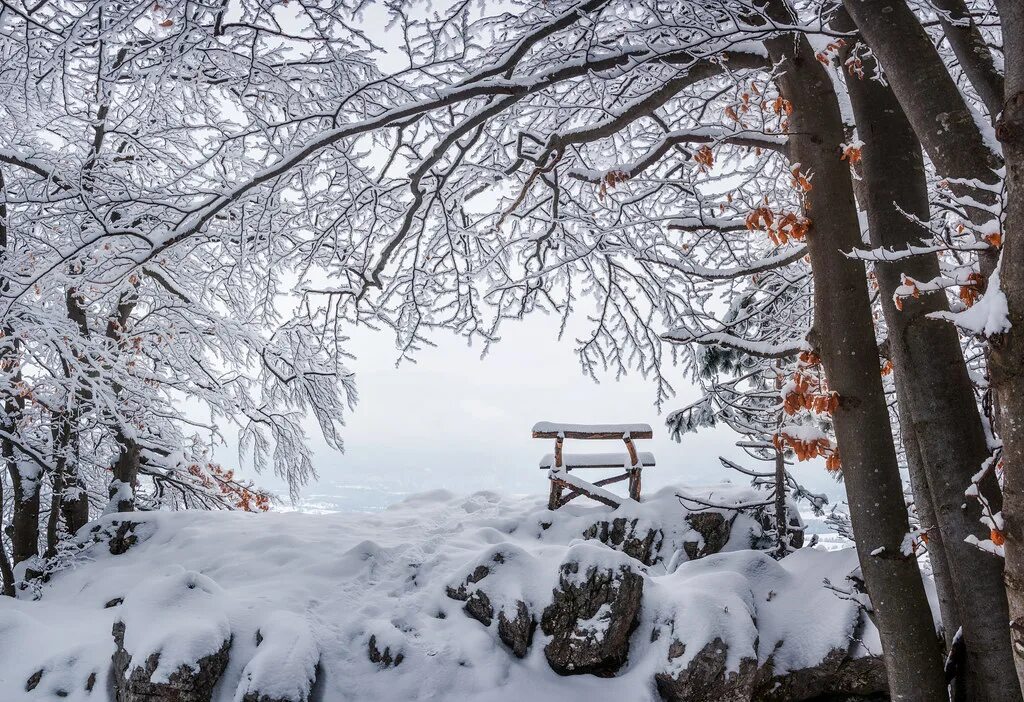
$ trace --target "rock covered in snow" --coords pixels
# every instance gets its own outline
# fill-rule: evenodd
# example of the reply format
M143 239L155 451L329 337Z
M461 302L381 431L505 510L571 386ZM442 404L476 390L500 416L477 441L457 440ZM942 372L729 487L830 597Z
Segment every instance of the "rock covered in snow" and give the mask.
M307 702L315 683L321 654L308 620L303 616L283 610L270 613L264 618L256 635L256 652L246 664L242 672L236 695L243 702Z
M112 660L113 682L116 702L210 702L215 687L228 664L230 640L224 642L218 650L188 663L182 663L173 670L161 672L161 653L153 653L139 662L124 647L126 628L123 622L116 622L112 631L116 647Z
M272 702L429 700L479 702L586 700L590 702L654 702L687 689L710 697L692 697L687 702L709 702L756 668L755 684L735 684L731 689L757 700L803 699L813 695L866 699L882 688L877 635L852 602L838 598L822 581L840 584L857 563L854 552L803 549L779 561L748 549L760 526L752 514L710 509L732 518L731 530L696 560L688 557L684 543L716 541L698 534L676 492L747 504L757 497L747 487L669 488L617 509L573 502L552 514L543 497L511 498L488 492L461 497L442 491L416 496L376 514L137 513L123 529L125 515L109 515L83 530L78 554L38 586L38 600L0 598L0 700L95 702L112 690L146 691L145 685L191 687L189 694L211 694L211 702ZM220 677L213 687L199 681Z
M530 606L525 600L530 598L526 595L522 580L524 568L536 567L535 562L522 563L533 560L525 552L505 546L488 552L481 563L472 568L469 573L458 578L458 586L450 585L445 589L449 598L465 602L464 609L465 613L487 627L491 627L497 610L497 636L519 658L524 658L532 641L537 622ZM500 575L486 579L500 570Z
M111 629L116 649L111 658L117 702L210 702L215 687L227 665L232 636L229 623L221 610L223 592L211 579L198 573L181 570L166 577L152 578L132 589L119 608L119 614Z
M730 539L732 528L732 519L717 511L702 511L686 515L686 519L700 539L695 540L688 540L683 542L683 547L689 559L694 560L713 554L721 552Z
M887 687L884 668L879 658L865 654L858 641L870 625L860 610L847 600L839 600L822 582L826 577L840 582L856 563L850 561L837 573L829 553L811 550L796 553L778 562L759 552L721 554L682 565L647 601L655 611L652 639L664 641L664 660L655 677L660 694L670 702L701 702L715 700L730 702L791 702L816 699L884 699ZM817 582L807 582L809 572L818 576Z
M653 565L661 558L660 551L665 536L660 528L638 526L639 519L627 519L623 517L618 517L611 520L604 520L597 522L586 529L583 534L583 538L596 539L609 546L615 548L649 566Z
M571 548L559 570L559 584L553 595L552 603L545 609L541 621L542 631L551 638L543 651L553 670L564 675L589 673L607 676L615 673L625 662L629 653L630 636L637 625L644 590L644 573L629 559L610 557L608 550L583 543Z

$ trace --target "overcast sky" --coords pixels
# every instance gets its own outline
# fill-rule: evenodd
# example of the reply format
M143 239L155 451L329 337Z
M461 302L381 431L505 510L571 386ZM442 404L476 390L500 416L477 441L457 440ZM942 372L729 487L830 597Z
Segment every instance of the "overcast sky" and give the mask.
M547 475L536 467L540 456L552 450L552 442L531 439L531 425L540 420L571 422L647 422L654 428L655 440L638 442L641 449L654 451L658 465L644 472L645 491L676 483L701 484L743 477L722 467L717 458L722 454L753 466L733 444L737 437L723 428L687 435L681 444L672 441L654 404L654 387L637 375L617 382L611 375L598 384L582 375L569 339L557 341L557 320L540 316L522 323L507 325L502 339L485 358L456 337L438 337L439 346L422 351L415 364L394 365L397 353L388 333L364 331L354 334L350 349L358 357L349 365L355 372L361 399L344 432L346 451L341 455L325 446L313 422L307 424L321 480L302 491L306 507L370 509L385 506L410 493L442 488L461 493L487 489L518 493L545 493ZM817 462L794 465L795 474L808 488L840 497L841 489ZM674 383L679 395L665 407L668 412L695 399L698 391L679 376ZM619 450L609 442L569 442L570 450L597 451ZM283 492L283 485L266 475L259 482Z

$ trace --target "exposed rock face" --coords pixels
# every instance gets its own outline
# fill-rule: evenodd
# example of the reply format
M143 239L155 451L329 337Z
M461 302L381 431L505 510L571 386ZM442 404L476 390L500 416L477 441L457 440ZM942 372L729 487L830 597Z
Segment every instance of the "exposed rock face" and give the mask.
M382 651L378 646L376 635L371 635L368 645L368 656L370 660L383 668L396 667L401 664L404 659L404 654L399 651L392 654L390 647L384 646Z
M473 587L492 572L492 566L486 565L479 565L457 588L447 587L447 594L450 598L465 602L464 611L470 616L488 627L492 624L494 614L493 607L487 594L481 588ZM505 561L500 553L494 556L493 563L501 564Z
M888 700L888 686L884 664L881 658L872 656L852 659L839 649L831 652L819 665L771 677L763 682L761 694L757 699L766 702L785 702L803 700L830 700L834 702L877 700ZM767 671L771 670L769 661Z
M814 700L818 702L880 702L889 700L885 669L882 660L876 657L849 658L843 650L834 650L817 666L775 675L771 659L759 668L755 659L742 658L737 670L729 671L726 663L728 646L717 637L696 654L683 671L656 674L655 679L660 695L668 702L797 702ZM674 640L669 649L669 661L685 655L685 645Z
M514 654L521 659L525 657L532 642L537 623L535 618L523 601L519 600L515 606L515 615L510 618L504 609L498 613L498 633L500 640L510 647Z
M124 646L125 624L116 621L112 631L117 649L112 658L116 702L210 702L214 689L228 663L231 640L226 640L217 652L199 659L191 665L183 665L171 674L166 682L153 682L152 677L159 664L159 654L150 655L143 663L136 663Z
M642 574L624 565L614 568L583 565L572 561L561 564L559 588L554 591L552 604L544 610L540 628L553 639L545 648L545 654L552 669L563 675L590 673L598 675L612 675L625 663L629 652L629 638L636 625L643 594L644 578Z
M110 536L109 545L109 552L113 555L121 555L125 553L134 545L138 542L138 536L134 533L138 525L134 522L128 521L123 521L118 524L114 533Z
M456 587L447 587L447 595L453 599L465 602L464 609L467 615L477 620L485 626L490 627L495 617L495 606L487 592L487 583L485 579L507 561L501 552L494 554L487 564L478 565L466 579ZM497 631L499 639L508 646L517 657L521 658L525 657L531 644L536 626L536 618L523 600L518 600L508 603L498 603L497 618L498 622Z
M693 657L685 669L675 674L657 673L655 679L659 692L664 699L670 702L750 702L753 698L758 675L757 661L749 658L742 659L737 671L728 671L726 660L729 647L719 638L715 638ZM669 661L683 657L686 651L685 645L678 641L673 641L669 649Z
M610 522L606 521L597 522L583 532L583 538L597 540L636 559L649 566L653 565L660 559L659 552L665 536L660 528L638 528L638 519L629 520L619 517Z
M727 544L731 535L732 521L720 513L707 511L705 512L695 512L687 515L686 520L690 525L701 537L701 541L686 541L683 545L684 550L690 560L696 560L712 554L719 553Z

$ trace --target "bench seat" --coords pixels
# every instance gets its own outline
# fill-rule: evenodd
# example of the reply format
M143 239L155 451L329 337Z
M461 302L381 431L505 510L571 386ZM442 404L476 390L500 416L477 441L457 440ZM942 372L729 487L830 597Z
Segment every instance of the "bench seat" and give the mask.
M620 468L627 469L632 468L631 461L629 454L624 452L613 453L563 453L563 467L572 470L590 468ZM656 465L653 454L649 452L638 452L638 458L641 467L648 467ZM542 469L554 469L554 454L549 453L542 457L538 466Z
M653 438L653 431L650 425L645 423L611 424L587 424L561 423L543 421L535 423L532 432L534 438L593 439L616 439L621 440L628 436L632 439L648 439Z

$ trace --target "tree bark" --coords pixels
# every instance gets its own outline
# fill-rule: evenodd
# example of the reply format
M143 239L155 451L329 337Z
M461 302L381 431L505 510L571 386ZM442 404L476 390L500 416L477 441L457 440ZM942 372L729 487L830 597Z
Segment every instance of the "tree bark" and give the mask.
M944 33L962 69L988 111L994 123L1002 109L1003 97L1003 77L996 67L989 47L974 21L964 0L932 0L939 13L940 22Z
M904 0L844 0L844 5L881 65L886 78L936 170L942 177L993 184L999 180L994 171L1001 166L1000 158L987 146L974 116L924 29ZM964 206L965 213L972 224L980 227L991 223L993 213L984 206L994 205L996 199L993 191L954 181L949 188L956 196L964 196L984 207ZM987 278L995 267L997 255L994 249L980 252L981 273Z
M903 552L902 545L910 528L882 384L864 266L843 253L860 245L860 231L849 170L842 158L843 124L831 80L804 36L782 34L764 42L779 70L778 85L795 110L790 120L790 156L812 180L813 188L804 194L804 210L811 223L808 234L808 248L815 281L815 316L813 341L822 358L829 387L841 397L833 417L861 569L874 608L893 699L931 701L947 698L936 634L916 558ZM781 1L771 0L768 10L780 22L792 22L787 8Z
M775 475L775 494L774 499L776 535L776 552L778 558L782 558L789 552L788 515L787 503L785 458L782 451L776 451L774 463Z
M970 179L975 178L987 183L995 183L997 179L992 169L999 167L998 158L986 145L972 113L923 27L903 0L844 0L844 4L864 39L880 62L885 75L920 141L939 173L945 177Z
M1005 99L1003 111L995 132L1002 146L1006 167L1006 206L1004 212L1004 245L1000 267L1000 283L1006 299L1011 327L1005 334L992 340L990 378L999 398L1000 425L1003 442L1005 546L1005 575L1011 621L1011 639L1018 678L1024 687L1024 5L1018 0L996 0L1003 29L1005 74Z
M12 457L7 464L13 495L12 534L12 559L15 566L22 562L38 555L40 496L42 470L37 467L34 473L25 472L24 467L17 458L13 446L5 446L4 454ZM13 399L8 399L5 404L5 410L8 418L19 416L21 409L20 403ZM8 431L14 426L9 424ZM11 443L5 437L4 442Z
M925 494L915 489L915 500L934 513L951 580L938 586L954 594L963 627L966 656L965 669L969 699L1021 700L1020 691L1007 641L1009 620L1001 560L965 542L966 537L988 538L978 501L965 499L964 490L990 455L984 429L955 327L945 322L928 318L927 314L950 309L943 293L904 300L902 312L893 302L904 273L917 280L931 280L940 274L937 256L925 255L875 265L897 382L896 387L901 413L918 449L924 473ZM874 78L871 66L865 66L865 79L849 78L848 87L862 148L862 177L860 193L866 210L872 246L901 250L918 243L924 231L908 214L926 222L929 218L929 202L923 157L915 134L892 90ZM991 473L982 488L995 501L1000 489ZM852 26L838 17L836 26L848 31Z
M5 530L0 528L0 576L2 580L2 595L11 596L15 595L13 568L4 542ZM8 439L4 438L0 442L5 468L10 471L15 460L13 445ZM2 481L0 481L0 505L3 505ZM0 527L2 526L2 514L0 514Z

